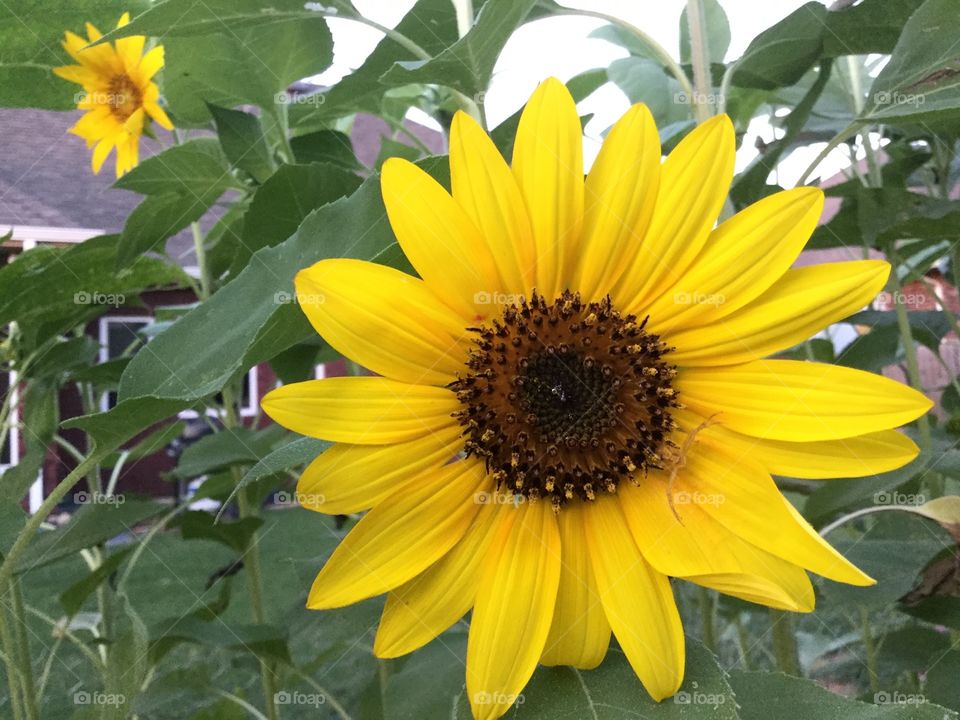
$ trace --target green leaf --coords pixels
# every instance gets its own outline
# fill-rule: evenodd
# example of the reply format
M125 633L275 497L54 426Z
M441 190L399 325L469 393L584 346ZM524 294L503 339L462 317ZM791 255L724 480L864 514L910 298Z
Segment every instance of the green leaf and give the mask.
M957 683L957 677L960 677L960 651L951 649L930 666L926 674L926 682L924 686L924 695L931 701L956 710L960 710L960 683Z
M293 276L301 269L326 257L351 257L377 261L400 260L390 251L396 245L380 198L379 177L365 182L356 193L310 213L293 236L279 245L258 251L244 271L206 302L190 311L150 343L149 352L138 352L121 378L120 399L150 396L194 402L219 391L230 378L252 364L310 336L312 331L298 307L291 303Z
M655 119L658 128L665 128L674 123L685 121L690 117L690 99L681 89L679 84L673 77L666 74L658 62L636 57L629 57L616 60L607 69L609 79L626 94L631 103L643 102L648 106Z
M772 717L795 718L816 718L820 720L955 720L956 713L941 707L915 699L911 702L892 703L893 694L884 691L876 692L875 699L884 705L872 705L843 697L821 687L812 681L789 676L782 673L750 672L735 670L729 674L730 683L735 691L741 720L768 720Z
M206 436L185 449L174 472L175 476L182 479L192 479L235 464L256 462L269 451L262 438L249 428L239 427L225 430Z
M102 717L106 720L124 720L130 716L130 709L139 694L150 669L149 654L149 636L146 626L125 595L119 594L116 599L115 625L113 629L113 637L107 639L110 643L105 671L105 691L107 695L122 698L123 702L104 704Z
M826 17L826 27L827 31L824 35L824 56L829 57L838 57L846 55L888 54L892 52L902 31L910 16L921 4L923 0L863 0L855 5L836 11L829 12Z
M142 396L136 398L123 400L108 411L72 418L62 423L63 428L80 428L93 439L99 449L113 450L117 448L149 426L166 419L180 411L188 408L192 403L182 400Z
M329 442L307 437L300 437L276 449L269 454L261 458L242 478L239 487L243 486L274 474L301 467L312 461L331 446Z
M263 183L274 171L275 167L271 151L264 136L260 119L247 112L207 105L213 118L222 149L231 165L245 171L259 183Z
M188 511L177 518L168 525L172 528L180 528L183 540L198 539L209 540L221 543L242 555L249 546L252 539L263 522L262 518L248 517L233 521L217 521L212 514L201 511Z
M421 60L415 54L386 35L360 67L322 94L322 101L308 104L295 103L289 107L292 127L315 127L329 120L358 112L377 113L387 86L381 83L381 78L395 62ZM457 41L457 23L454 5L448 0L418 0L397 25L395 30L411 40L432 57L438 55Z
M399 86L416 83L429 84L439 84L451 87L482 104L482 98L479 94L486 91L497 59L504 46L515 30L525 19L537 0L486 0L469 32L450 46L428 61L400 61L381 77L381 82L393 86Z
M68 524L60 528L39 534L21 557L17 572L31 571L86 548L103 543L118 535L131 532L135 525L159 514L165 510L163 505L149 501L125 499L122 495L107 500L84 504L73 516ZM80 490L73 494L80 501L95 497L90 493Z
M58 386L49 380L33 380L26 384L22 397L22 419L23 435L26 445L26 451L17 464L3 473L0 488L0 499L7 501L20 501L28 489L37 479L56 430L59 419Z
M231 175L223 153L217 141L212 138L202 138L188 141L182 144L171 147L156 155L146 159L132 170L116 181L115 187L147 195L159 195L169 193L179 193L192 196L199 200L212 202L228 188L243 188Z
M768 90L795 84L809 70L822 54L824 29L826 23L827 9L819 2L807 2L778 23L756 36L736 63L732 81L737 86Z
M59 602L68 617L74 616L82 607L87 598L106 580L117 570L122 562L134 548L128 547L112 553L95 569L83 578L70 586L59 595Z
M862 478L836 479L818 485L808 498L804 508L804 515L812 524L819 525L825 523L844 511L855 509L874 501L875 497L883 497L902 486L927 467L926 460L919 458L904 467L896 470Z
M708 61L712 63L723 63L731 38L729 22L726 14L718 0L704 0L703 5L705 16L703 20L705 25L709 55ZM680 55L681 63L688 64L692 62L687 7L685 5L680 18Z
M120 461L123 455L124 462L141 459L160 451L181 434L185 427L185 422L179 421L163 425L158 429L150 433L130 448L122 451L113 453L100 462L102 467L112 468Z
M150 655L157 660L179 643L189 643L216 648L222 648L238 652L250 652L263 659L289 663L290 659L285 629L270 625L252 625L237 623L226 624L219 620L205 622L195 617L190 616L181 618L172 618L157 625L154 633L151 634L151 644Z
M290 142L296 161L303 164L312 163L328 163L352 171L358 171L362 169L362 165L358 161L354 153L352 142L349 135L335 130L324 129L292 138Z
M117 269L123 269L147 252L165 253L165 241L201 218L217 199L207 195L208 202L202 201L194 196L175 192L147 196L131 213L127 218L120 238L120 246L117 258Z
M231 269L234 274L239 274L247 264L254 253L262 248L276 246L293 235L303 220L314 210L352 193L360 186L361 178L352 172L331 164L312 163L307 165L282 165L256 192L244 218L241 241L235 249Z
M738 720L737 701L728 683L725 673L711 653L693 639L686 638L687 649L685 679L677 695L661 703L654 702L643 688L621 651L611 647L602 665L595 670L583 671L568 667L540 667L520 695L521 700L508 715L512 720L559 720L589 718L602 718L606 720L632 720L642 718L662 720L706 718L717 720ZM471 715L465 697L458 704L453 720L467 720Z
M873 328L868 332L858 336L848 345L844 349L837 358L837 364L877 373L881 372L884 368L899 361L901 342L899 328L893 325L887 325Z
M955 116L960 107L960 50L954 40L954 27L960 8L959 0L926 0L909 18L887 64L875 79L871 87L869 101L861 117L868 121L925 117L936 114Z
M147 5L141 0L126 1L110 0L74 0L70 2L53 4L39 0L19 0L0 3L0 107L30 107L64 111L76 105L75 97L81 87L53 75L52 68L76 63L61 47L65 31L69 30L85 36L84 24L89 21L103 31L113 28L124 11L134 11Z

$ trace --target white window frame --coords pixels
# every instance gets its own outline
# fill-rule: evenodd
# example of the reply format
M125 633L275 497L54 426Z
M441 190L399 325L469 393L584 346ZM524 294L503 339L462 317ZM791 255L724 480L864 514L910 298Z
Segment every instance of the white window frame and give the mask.
M19 463L20 459L19 444L20 439L19 430L19 394L17 384L17 373L14 371L8 371L9 388L11 408L10 413L10 427L5 444L9 447L10 463L4 463L0 462L0 470L6 470L15 466Z
M258 366L253 366L248 372L244 380L248 385L249 404L241 405L239 409L239 413L241 417L247 418L257 416L259 409L259 399L258 395L259 383L259 379ZM196 410L190 409L179 411L178 417L182 419L195 419L199 417L199 413ZM225 415L225 410L216 408L207 408L205 412L207 417L214 417L223 418Z
M143 315L115 315L113 316L101 316L98 321L99 363L105 363L111 360L109 356L109 324L133 323L144 323L149 324L156 321L153 316ZM100 398L100 405L101 411L105 412L110 409L108 402L109 392L103 392Z

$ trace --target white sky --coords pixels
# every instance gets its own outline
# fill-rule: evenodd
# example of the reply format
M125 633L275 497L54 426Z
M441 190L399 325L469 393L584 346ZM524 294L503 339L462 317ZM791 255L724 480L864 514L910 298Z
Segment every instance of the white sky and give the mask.
M527 23L514 34L498 60L485 104L489 125L494 127L521 107L539 82L551 74L565 81L583 71L608 65L614 60L628 56L625 50L608 42L587 37L604 22L582 17L554 17ZM562 5L594 10L621 17L648 33L676 58L679 54L679 20L686 0L563 0ZM805 0L721 0L731 25L731 43L725 59L729 61L739 57L752 38L802 5ZM311 80L324 84L331 84L362 63L382 36L377 30L352 22L333 19L330 24L335 41L334 63L331 69ZM626 96L611 82L578 105L582 114L593 113L594 117L586 129L585 155L588 163L595 157L602 134L629 105ZM366 16L392 28L414 4L413 0L354 0L356 7ZM818 145L795 153L781 164L779 180L786 188L793 184L823 145ZM738 171L755 156L754 133L769 141L773 139L772 128L763 120L755 120L738 156ZM821 165L817 175L829 176L850 163L846 154L836 149Z

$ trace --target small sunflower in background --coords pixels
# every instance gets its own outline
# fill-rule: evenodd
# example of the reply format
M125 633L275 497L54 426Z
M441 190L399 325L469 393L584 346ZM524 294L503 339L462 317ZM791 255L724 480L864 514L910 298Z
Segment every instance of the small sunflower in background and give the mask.
M573 99L562 83L551 78L537 89L522 114L510 167L484 131L463 112L454 117L450 143L451 193L413 163L391 158L382 167L382 192L392 229L419 278L372 262L326 259L296 275L297 298L315 328L335 349L380 376L336 378L280 386L263 400L264 411L287 429L336 442L306 469L297 488L303 506L329 514L368 511L336 549L312 585L307 606L332 609L384 593L388 595L373 649L379 657L393 658L423 646L471 611L466 674L468 696L477 719L499 718L516 699L538 664L592 668L602 663L613 633L636 674L656 701L676 693L684 676L684 637L671 577L774 608L809 612L815 596L807 571L855 586L874 582L824 541L780 493L771 475L814 478L865 476L903 466L919 453L912 440L895 430L931 409L927 397L893 380L845 367L767 357L792 347L871 302L887 280L890 265L877 259L791 268L818 222L824 201L820 190L806 187L774 193L716 226L734 171L735 137L730 119L720 115L698 126L662 161L657 130L648 108L636 104L613 127L584 179L581 126Z
M78 64L54 68L53 73L84 88L79 96L77 108L86 112L69 131L86 140L88 148L93 148L92 169L97 174L111 151L116 148L116 176L120 177L139 163L139 139L153 121L168 131L174 129L170 119L159 104L159 87L151 80L164 64L164 46L156 45L144 54L145 36L134 36L118 39L113 44L105 43L91 47L85 47L103 36L96 27L87 22L87 40L69 31L65 32L64 48ZM117 25L118 29L129 23L129 13L124 13Z

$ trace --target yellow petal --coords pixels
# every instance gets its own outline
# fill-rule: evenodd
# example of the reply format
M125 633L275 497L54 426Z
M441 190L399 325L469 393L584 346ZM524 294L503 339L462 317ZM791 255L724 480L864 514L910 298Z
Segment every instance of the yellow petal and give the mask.
M750 543L789 562L836 581L861 586L874 584L873 580L853 565L824 540L815 531L780 493L769 474L746 458L737 458L713 447L697 446L687 455L685 467L675 480L673 491L673 506L689 503L694 504L728 530Z
M699 497L674 489L672 510L669 501L669 478L662 473L654 472L640 480L638 486L623 482L618 491L629 527L646 560L658 571L668 576L680 577L743 599L787 610L808 612L814 608L814 590L804 570L743 540L715 521L694 502Z
M481 507L473 523L461 541L440 560L418 576L392 591L388 595L374 643L374 653L380 658L392 658L406 654L424 645L462 618L473 604L480 582L479 572L491 543L496 525L497 506L490 504Z
M582 503L570 503L558 516L561 544L561 574L553 622L541 662L545 665L569 665L584 669L593 669L602 662L609 646L611 630L601 602L586 543Z
M777 193L762 199L725 221L710 234L702 251L685 274L672 287L653 299L649 307L650 327L659 332L718 319L741 308L773 285L792 265L819 221L823 206L823 192L817 188L803 187Z
M303 472L297 486L298 502L306 508L328 514L349 514L373 507L400 487L406 486L423 473L440 467L450 461L463 446L461 435L462 427L451 418L447 426L410 441L388 445L363 445L335 444L316 458Z
M536 250L536 286L540 294L552 299L571 282L573 265L580 261L578 242L580 238L583 219L584 195L582 129L574 100L565 86L555 78L549 78L540 84L529 100L521 116L516 135L512 160L512 167L530 216Z
M421 280L383 265L352 259L332 259L319 262L297 274L295 282L298 303L314 327L337 351L376 373L404 382L445 385L455 380L457 375L465 370L470 340L463 319L437 299Z
M625 113L609 132L587 177L585 185L583 240L575 265L576 286L585 300L598 300L607 294L615 281L632 259L644 237L656 202L660 175L661 152L659 138L653 117L645 105L637 104Z
M849 438L809 442L793 442L749 437L720 425L712 425L699 431L698 438L729 450L732 455L748 457L762 465L771 474L795 478L816 479L864 477L894 470L905 465L917 457L920 448L908 437L897 430L885 430ZM692 432L703 424L706 419L680 409L674 413L674 418L685 432Z
M340 543L314 581L307 604L310 609L327 609L347 605L366 598L382 594L408 581L445 555L465 534L480 506L475 500L477 494L493 487L480 461L460 461L423 477L413 486L402 489L367 513Z
M160 105L155 102L144 102L144 109L150 117L160 125L160 126L169 131L173 129L173 124L169 117Z
M454 115L450 133L450 163L452 194L479 231L490 249L504 286L528 298L533 287L536 257L529 216L515 179L508 166L491 140L475 120L461 110Z
M735 138L732 123L726 115L719 115L703 123L689 133L670 154L662 166L657 201L647 232L630 266L617 282L612 295L618 307L639 314L651 301L681 278L702 249L722 208L732 176L735 156Z
M379 445L416 439L448 425L451 414L460 408L460 403L449 389L403 383L380 377L338 377L283 385L267 394L260 403L267 415L282 426L301 434L333 441L367 445Z
M139 63L136 74L141 83L144 83L152 78L164 65L164 49L162 45L156 45L144 54Z
M932 402L919 392L888 378L841 366L786 360L760 360L733 367L713 368L684 368L676 378L680 401L702 417L712 417L725 427L751 436L796 442L847 438L901 426L924 414L932 407Z
M869 303L884 286L890 270L889 264L878 259L850 262L830 263L790 270L769 290L739 311L701 327L685 327L681 331L669 334L669 343L677 349L670 354L670 361L682 366L731 365L765 357L795 345L811 337L829 325L845 318Z
M116 44L117 51L124 63L125 68L132 71L138 68L142 57L146 38L143 36L131 36L117 39Z
M496 308L490 299L507 290L500 281L494 260L486 243L473 223L461 207L437 181L414 164L400 158L390 158L383 164L381 182L382 195L391 226L404 253L431 291L470 322L481 322L492 316Z
M543 501L504 507L483 567L468 639L466 680L468 697L476 720L492 720L501 716L515 701L536 667L550 629L559 583L561 544L555 516L550 504Z
M82 85L86 85L95 82L97 78L97 74L90 69L81 65L67 65L53 68L52 72L59 77L71 82Z
M674 694L684 679L685 650L683 630L668 578L651 567L644 558L631 535L619 499L614 496L603 496L584 506L586 538L602 604L614 634L635 673L653 699L659 701Z
M98 174L111 150L113 149L115 142L113 138L104 138L97 143L91 158L91 165L94 173Z

